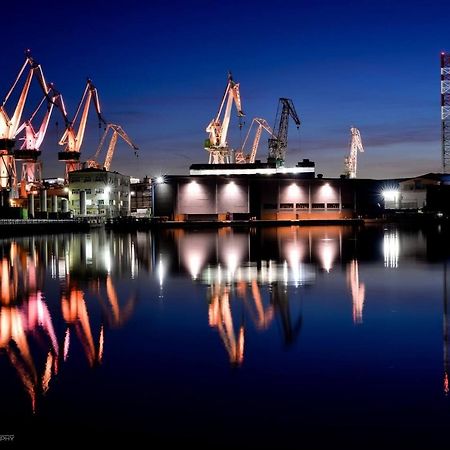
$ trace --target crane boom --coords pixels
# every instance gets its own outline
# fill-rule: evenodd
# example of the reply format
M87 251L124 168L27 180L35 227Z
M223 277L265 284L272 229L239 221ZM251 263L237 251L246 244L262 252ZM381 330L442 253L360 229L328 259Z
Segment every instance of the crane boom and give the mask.
M109 170L111 165L112 160L117 142L119 135L134 151L136 157L137 155L138 147L134 144L126 133L121 126L115 124L109 123L106 127L101 139L99 145L96 150L95 155L84 164L88 167L94 167L98 168L102 167L98 162L98 158L101 152L106 141L107 136L110 130L113 131L106 155L105 160L103 167L105 170Z
M279 101L275 123L275 127L274 127L276 138L269 138L269 161L273 161L278 165L284 165L287 146L288 132L289 116L293 119L298 129L301 123L301 122L298 116L293 103L291 99L284 98L280 98Z
M59 160L65 162L66 166L65 175L65 180L68 181L68 173L79 168L80 149L83 142L88 114L91 102L93 103L96 111L99 122L99 127L102 124L107 125L106 120L102 117L98 94L97 90L90 79L88 78L84 92L77 107L73 120L69 122L65 108L63 112L66 128L64 133L59 142L59 145L65 146L64 151L59 152L58 156ZM77 132L74 125L77 120L80 111L82 111L78 128Z
M357 156L358 152L364 152L364 149L359 129L352 126L350 130L351 134L350 147L350 152L349 156L345 158L345 162L346 176L349 178L356 178L357 166Z
M242 147L240 151L236 152L236 163L254 163L255 161L258 148L263 129L267 131L273 138L276 138L271 128L265 119L261 118L254 118L251 124L243 143ZM245 156L244 152L245 146L252 130L252 128L255 123L259 124L258 125L250 154Z
M205 148L209 153L209 163L222 163L229 162L229 151L227 139L228 130L231 116L231 109L234 102L238 113L238 117L243 117L239 87L239 83L234 83L231 73L229 73L227 85L221 101L217 115L209 124L205 131L209 133L209 137L205 142ZM221 120L222 111L224 111L223 119Z
M0 106L0 154L2 157L0 163L0 188L6 188L11 190L14 197L16 194L16 187L17 185L15 159L14 154L15 138L20 128L20 122L28 95L33 76L35 75L45 96L48 96L49 88L46 82L41 66L33 59L28 49L25 54L26 59L14 81L3 100ZM13 113L10 119L6 109L6 104L14 91L28 66L30 67Z

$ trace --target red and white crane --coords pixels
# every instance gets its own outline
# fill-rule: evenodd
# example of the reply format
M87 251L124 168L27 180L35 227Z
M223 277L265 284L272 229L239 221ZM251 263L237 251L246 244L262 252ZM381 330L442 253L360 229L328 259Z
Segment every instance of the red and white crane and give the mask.
M22 123L17 132L18 136L23 130L24 136L20 138L23 142L20 148L14 151L14 156L16 161L22 161L22 169L20 187L20 197L26 197L28 191L34 187L38 187L41 182L42 167L38 158L41 154L40 147L45 137L52 112L55 105L62 111L66 111L62 96L56 89L53 84L50 84L48 94L44 96L34 111L29 119ZM41 108L47 99L46 111L38 130L36 131L32 123Z
M236 152L235 157L235 163L254 163L256 158L257 151L262 133L263 130L267 131L271 137L276 138L271 128L265 119L261 118L254 118L248 131L243 143L241 150ZM255 137L253 142L251 151L249 155L245 155L244 150L248 139L252 130L252 128L255 123L259 125L256 130Z
M15 80L7 93L0 106L0 188L10 189L15 195L17 181L14 152L15 140L17 135L26 101L32 80L35 74L46 97L49 90L41 66L33 59L29 50L26 50L26 59ZM6 105L27 67L30 67L12 116L10 116L6 110Z
M221 164L230 162L230 149L228 146L227 137L231 114L231 109L234 102L238 113L238 117L243 117L239 87L239 83L234 83L231 73L229 73L227 85L216 117L210 122L206 129L209 134L209 138L205 142L205 148L209 153L209 164ZM221 120L222 111L224 114Z
M88 79L85 89L72 121L68 120L66 111L62 111L65 119L66 127L65 131L59 142L59 145L65 146L65 150L58 153L58 159L65 163L65 181L68 182L68 172L80 169L80 149L83 141L91 100L96 110L99 124L103 123L106 127L107 123L101 113L100 103L97 90L90 79ZM82 110L77 132L75 129L75 123L77 120L80 112Z
M119 125L108 123L95 154L93 158L86 161L85 166L88 167L103 168L108 171L110 168L115 149L119 135L134 151L136 157L138 148L131 140L124 130ZM98 158L102 150L110 130L113 131L106 155L104 164L102 165L98 163Z
M362 142L360 132L356 127L351 127L350 154L349 156L345 158L345 168L346 172L345 175L349 178L356 178L357 168L357 156L358 152L364 152L364 148Z

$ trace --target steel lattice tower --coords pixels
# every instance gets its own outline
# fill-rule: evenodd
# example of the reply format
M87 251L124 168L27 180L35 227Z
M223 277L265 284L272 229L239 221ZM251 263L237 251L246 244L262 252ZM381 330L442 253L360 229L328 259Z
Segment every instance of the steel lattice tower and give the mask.
M441 110L442 132L442 168L444 173L450 172L450 54L442 52L441 55Z

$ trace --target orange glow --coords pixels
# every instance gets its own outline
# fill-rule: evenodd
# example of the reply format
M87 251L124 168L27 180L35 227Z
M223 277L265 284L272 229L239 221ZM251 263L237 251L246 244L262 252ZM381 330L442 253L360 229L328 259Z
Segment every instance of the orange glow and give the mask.
M444 377L444 391L445 395L448 395L449 389L449 383L448 376L447 372L445 372Z

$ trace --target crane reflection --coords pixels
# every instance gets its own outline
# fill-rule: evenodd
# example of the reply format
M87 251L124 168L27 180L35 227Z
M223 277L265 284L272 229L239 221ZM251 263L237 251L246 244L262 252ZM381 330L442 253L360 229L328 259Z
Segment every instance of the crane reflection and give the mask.
M46 393L54 376L60 372L59 366L68 360L74 337L78 340L90 367L102 362L107 329L122 327L133 314L137 299L135 291L131 290L124 301L119 297L115 284L122 277L133 279L141 269L151 269L151 258L139 249L132 237L127 236L112 240L103 232L91 235L66 235L34 237L0 241L0 346L15 371L30 399L32 412L36 411L38 397ZM45 299L46 285L46 271L61 284L60 297ZM49 299L52 303L59 302L61 308L53 307L53 318L48 305ZM66 327L56 329L54 322L62 320ZM59 336L58 329L63 332Z

